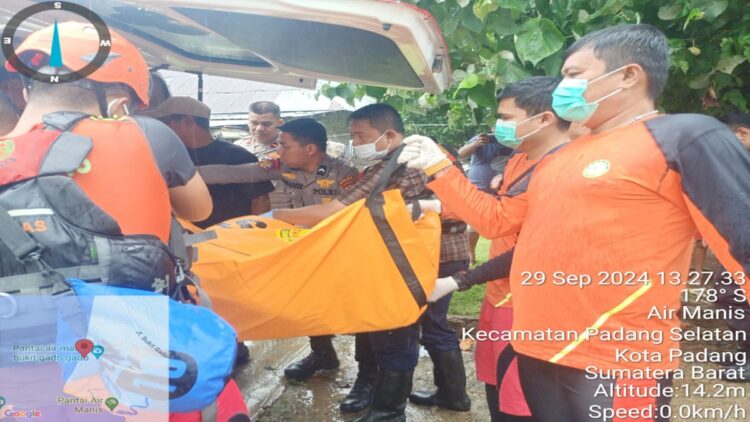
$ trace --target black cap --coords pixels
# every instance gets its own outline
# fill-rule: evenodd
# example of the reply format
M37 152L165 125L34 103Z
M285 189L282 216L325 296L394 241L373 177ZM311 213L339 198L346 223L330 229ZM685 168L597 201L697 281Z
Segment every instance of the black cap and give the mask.
M300 119L291 120L278 127L279 130L289 134L302 143L305 144L314 143L322 152L326 152L327 132L324 126L318 120L311 118L298 118Z

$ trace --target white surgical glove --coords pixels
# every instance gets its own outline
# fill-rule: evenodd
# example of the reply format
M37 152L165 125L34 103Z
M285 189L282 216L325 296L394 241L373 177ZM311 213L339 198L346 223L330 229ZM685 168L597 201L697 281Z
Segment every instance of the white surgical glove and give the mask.
M435 199L427 200L417 200L423 213L430 211L440 214L442 210L442 208L440 200Z
M398 158L399 164L406 164L408 168L413 168L425 172L428 176L432 176L437 172L452 165L449 159L439 146L431 139L427 137L418 135L412 135L402 140L406 146Z
M435 302L445 296L455 291L459 288L458 284L453 277L446 277L444 278L438 278L436 281L435 287L434 289L427 299L429 303Z

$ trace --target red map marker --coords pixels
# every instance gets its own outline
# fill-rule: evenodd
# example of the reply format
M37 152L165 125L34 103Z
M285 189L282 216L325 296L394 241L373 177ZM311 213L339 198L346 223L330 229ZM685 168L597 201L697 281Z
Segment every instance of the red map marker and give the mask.
M81 355L84 359L92 351L94 344L91 340L87 339L79 339L75 344L75 348Z

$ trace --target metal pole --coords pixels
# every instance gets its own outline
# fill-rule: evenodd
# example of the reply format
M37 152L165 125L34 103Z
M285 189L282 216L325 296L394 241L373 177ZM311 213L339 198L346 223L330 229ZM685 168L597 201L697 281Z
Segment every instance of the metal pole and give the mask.
M197 73L198 79L198 101L204 102L203 101L203 75L202 71Z
M197 100L203 102L203 73L200 71L184 71L187 73L191 73L196 75L198 79L198 83Z

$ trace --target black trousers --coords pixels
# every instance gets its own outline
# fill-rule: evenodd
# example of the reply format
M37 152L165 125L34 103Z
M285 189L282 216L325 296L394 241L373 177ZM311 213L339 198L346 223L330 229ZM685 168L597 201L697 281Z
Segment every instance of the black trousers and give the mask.
M670 413L669 405L670 399L665 397L623 398L623 394L616 394L617 400L610 394L602 394L601 390L610 391L614 388L623 386L618 379L608 378L587 379L592 377L582 370L551 363L518 354L518 362L521 385L532 414L537 422L599 422L612 419L602 415L619 410L654 407L652 414L644 413L644 418L656 422L668 422ZM671 386L671 379L651 381L652 386L658 383L663 387Z
M730 279L722 277L726 271L724 268L720 268L716 278L715 288L717 291L717 297L716 306L722 309L742 309L744 313L744 318L736 319L730 319L724 320L730 329L738 332L745 331L747 341L739 343L741 348L748 353L750 353L750 305L741 292L742 288L737 283Z

